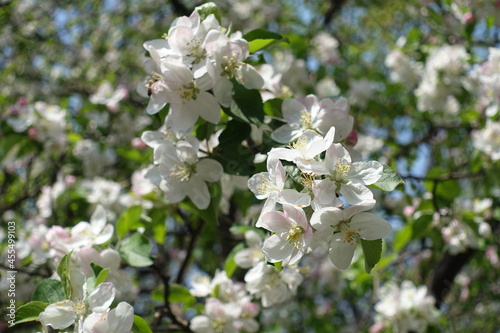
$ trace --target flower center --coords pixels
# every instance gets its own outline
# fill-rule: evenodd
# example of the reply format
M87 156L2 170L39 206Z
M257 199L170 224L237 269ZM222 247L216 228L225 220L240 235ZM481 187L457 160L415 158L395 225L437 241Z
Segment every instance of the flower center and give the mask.
M306 137L299 137L296 142L290 144L290 147L293 149L299 150L300 151L305 152L306 148L308 142Z
M216 333L223 333L226 324L226 320L224 319L214 319L212 322L212 326Z
M300 112L301 114L301 116L300 121L302 125L302 129L311 129L313 128L312 121L312 115L305 109Z
M335 166L335 170L332 171L332 177L334 181L341 182L345 177L349 171L351 167L352 164L344 158L339 158Z
M191 176L192 175L196 173L196 164L192 164L186 163L182 165L175 165L170 175L176 178L181 182L188 181Z
M222 71L221 76L225 76L230 77L244 64L242 62L238 60L238 55L234 53L231 57L225 56L222 57Z
M205 50L202 46L202 41L198 38L194 38L189 42L187 44L190 53L187 54L188 57L190 57L194 58L194 63L196 64L200 62L201 60L205 58L206 51Z
M299 249L300 247L300 239L301 237L305 232L304 228L298 225L296 225L288 231L288 235L286 239L286 241L287 241L292 244L295 248Z
M77 314L78 315L85 315L86 311L86 307L84 303L82 298L76 298L74 303L72 305L73 308Z
M273 189L274 188L273 184L270 180L269 178L265 177L261 179L260 183L257 187L258 192L261 194L265 194L270 193Z
M354 244L352 243L357 243L357 240L362 236L356 231L351 229L349 225L349 221L347 220L341 220L338 225L338 229L344 237L344 242Z
M177 95L182 99L183 104L187 101L192 100L196 100L197 96L197 95L200 91L200 89L196 87L194 81L191 81L191 82L181 87L178 87L177 91Z

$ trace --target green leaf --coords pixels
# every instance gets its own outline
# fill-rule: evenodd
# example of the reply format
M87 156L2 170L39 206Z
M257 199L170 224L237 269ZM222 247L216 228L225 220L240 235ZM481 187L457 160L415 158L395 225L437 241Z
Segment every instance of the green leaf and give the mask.
M50 304L60 302L67 299L64 288L61 281L53 279L45 279L40 282L36 287L33 293L32 297L32 301L36 301Z
M429 231L433 219L432 215L426 214L422 215L415 220L412 225L412 238L415 239L419 239L423 237L426 237Z
M394 249L398 251L400 250L411 240L412 236L412 225L408 224L400 230L397 233L394 240Z
M17 308L15 316L15 324L18 324L31 321L39 321L39 314L44 311L49 304L44 302L36 301L32 301Z
M281 271L283 267L283 263L281 260L280 262L275 262L273 265L278 269L276 270Z
M106 281L107 278L110 271L109 267L104 269L102 269L96 277L95 285L96 287L100 284Z
M57 269L57 272L61 280L62 285L63 285L66 296L66 299L71 299L72 294L71 289L71 285L69 276L70 272L69 264L72 253L72 250L71 252L65 255L61 260Z
M224 131L220 134L219 139L219 147L221 146L223 147L239 145L242 141L246 139L250 136L251 128L249 124L234 119L228 122Z
M243 120L246 122L250 122L259 125L263 122L264 118L264 113L263 104L260 92L256 89L247 89L242 85L234 79L230 81L233 83L233 98L234 102L231 106L231 112L235 111L240 110L240 112L236 112L244 115Z
M134 267L144 267L152 265L153 261L150 256L152 248L152 244L150 240L145 236L139 232L135 232L132 236L123 240L119 246L118 250L123 260L130 265Z
M141 317L137 315L134 315L134 320L132 330L133 333L152 333L152 331L149 326L147 322Z
M196 301L195 297L191 295L189 291L185 286L178 284L172 283L174 284L170 284L169 289L170 292L168 301L172 303L183 303L187 305L191 305L195 303Z
M101 267L93 263L90 264L90 265L93 271L94 275L94 276L98 276L99 274L103 269L103 267Z
M137 206L132 206L127 209L120 217L116 223L116 231L119 238L126 236L129 231L134 230L138 227L141 226L140 219L142 211L142 206L136 205Z
M284 102L280 99L276 98L266 101L264 104L264 113L267 115L272 116L278 118L283 118L282 109L282 102Z
M282 41L284 40L282 35L276 33L261 29L257 29L252 31L250 31L242 37L249 42L250 53L254 53L265 48L274 43L278 41Z
M231 277L238 266L234 260L235 255L240 251L245 248L244 243L240 243L234 247L231 251L226 259L225 264L225 271L228 278L232 278Z
M201 211L201 215L204 220L208 223L214 225L218 225L218 215L220 203L222 196L222 191L220 182L207 183L210 194L211 200L209 205L206 209Z
M404 182L400 175L393 170L392 168L387 165L383 164L383 173L379 180L377 182L370 186L384 191L388 191L388 192L393 190L400 184L404 184Z
M372 240L368 240L360 239L365 261L365 269L367 273L370 273L374 266L380 261L382 250L382 239Z

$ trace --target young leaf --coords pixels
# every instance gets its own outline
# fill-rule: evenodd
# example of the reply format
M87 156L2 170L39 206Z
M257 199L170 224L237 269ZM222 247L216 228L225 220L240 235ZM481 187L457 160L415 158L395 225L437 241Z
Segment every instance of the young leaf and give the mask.
M196 301L195 297L191 295L189 291L185 286L178 284L172 283L174 284L170 284L169 302L174 303L183 303L187 305L191 305L195 303Z
M69 264L72 253L72 250L71 252L65 255L61 260L57 269L57 272L61 280L62 285L63 285L66 297L66 299L71 299L71 287L70 280L69 276L70 272Z
M208 2L195 8L195 10L199 13L201 21L205 20L210 14L214 14L219 23L223 22L222 21L222 18L221 13L219 9L216 4L212 2Z
M150 240L145 236L138 232L135 232L132 236L123 240L118 250L123 260L130 265L134 267L144 267L152 265L153 261L150 256L150 253L152 249L152 245Z
M61 281L53 279L45 279L40 282L36 287L33 293L32 297L32 301L36 301L44 303L50 303L48 304L59 302L67 299L64 288Z
M262 98L260 92L256 89L247 89L242 85L234 79L230 81L233 83L233 99L236 106L241 112L249 122L259 125L263 123L264 117L264 112ZM235 108L231 105L231 109Z
M119 238L123 238L131 230L133 230L139 226L140 217L142 212L142 207L139 205L135 206L130 206L120 217L116 223L116 231Z
M283 41L283 36L279 34L265 30L261 29L257 29L252 31L250 31L242 37L249 42L250 53L254 53L267 47L273 43L279 41Z
M365 260L365 269L367 273L370 273L374 266L380 261L382 250L382 239L372 240L368 240L360 239Z
M230 279L235 270L236 270L237 266L236 262L234 260L235 255L244 248L244 243L240 243L234 247L229 254L225 262L225 269L227 277Z
M403 184L404 182L400 175L397 173L390 167L384 164L383 165L383 173L381 177L377 182L370 186L384 191L386 191L390 192L395 189L399 184Z
M141 317L137 315L134 315L134 321L133 325L132 330L133 333L152 333L152 331L146 321Z
M96 278L95 285L96 287L100 284L106 281L108 275L110 270L108 269L110 268L105 268L100 271Z
M36 301L32 301L17 308L15 316L15 324L18 324L31 321L39 321L39 314L44 311L49 304L44 302Z

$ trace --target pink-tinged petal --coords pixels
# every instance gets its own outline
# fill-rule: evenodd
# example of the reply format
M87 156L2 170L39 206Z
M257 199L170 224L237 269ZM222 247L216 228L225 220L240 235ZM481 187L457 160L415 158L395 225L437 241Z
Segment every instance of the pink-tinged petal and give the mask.
M298 138L302 134L302 130L300 129L299 125L295 124L294 125L286 124L282 126L273 131L271 135L272 139L279 143L287 144Z
M196 166L196 172L199 177L204 180L210 182L215 182L220 180L223 174L223 168L221 164L217 161L209 158L206 158L199 161Z
M347 161L347 162L351 162L351 159L349 154L345 148L340 144L339 143L335 143L330 146L330 147L326 152L325 158L324 162L332 171L336 169L336 165L339 159L343 159Z
M308 193L302 193L292 189L283 189L279 194L277 198L278 202L284 204L289 204L301 207L306 207L310 205L311 199L311 198Z
M179 51L184 54L188 53L190 48L189 44L193 41L194 37L192 29L190 27L182 26L175 26L169 30L168 37L169 37L168 41L173 50Z
M275 178L275 183L278 190L282 190L284 186L284 184L286 177L286 172L281 162L278 159L275 170L271 169L270 172ZM270 157L267 159L271 159Z
M202 210L208 208L211 199L209 191L207 186L205 182L200 178L196 176L192 176L189 181L189 185L186 189L186 194L191 200L197 208Z
M176 148L173 142L169 141L165 141L164 143L157 147L154 151L154 162L169 168L175 165L181 164L181 162L177 155Z
M98 205L95 210L91 216L90 220L91 230L94 235L98 234L103 230L107 223L106 211L102 205Z
M380 162L374 161L366 161L364 162L356 162L351 164L351 167L345 178L351 181L365 185L369 185L373 184L379 180L382 175L383 171L383 166Z
M309 160L313 159L313 158L329 148L333 142L334 132L335 134L335 129L333 126L324 138L322 137L315 132L310 130L304 132L303 136L307 138L308 140L307 148L304 155L304 159Z
M265 240L263 246L262 250L266 256L266 260L270 262L279 262L284 260L291 256L293 251L294 247L291 243L279 237L275 234Z
M318 208L322 208L328 206L335 207L338 200L336 193L337 184L328 179L325 179L318 181L314 184L313 189L314 199L314 203ZM317 210L317 208L314 209Z
M308 95L302 99L302 103L310 112L314 110L319 110L318 99L315 95L311 94Z
M193 104L193 107L199 108L199 115L204 119L209 122L216 124L220 121L220 106L216 98L212 94L205 92L200 92L197 97L196 100L189 104Z
M40 313L39 318L41 323L45 326L50 326L55 329L63 329L68 327L74 323L77 315L73 307L72 308L73 302L68 300L56 303L48 305L43 312Z
M168 72L167 73L165 80L166 85L173 91L175 92L178 87L193 82L193 74L189 68L185 65L178 63L173 62L169 62L163 64Z
M344 214L344 219L349 219L353 216L361 212L363 212L372 209L375 205L377 200L371 199L359 203L355 205L350 206L343 210Z
M223 304L219 299L215 298L208 298L205 305L205 310L207 314L211 317L219 318L223 318L226 317L226 312Z
M262 215L261 222L261 227L273 232L277 234L280 234L284 232L288 233L293 226L293 224L285 213L277 211L271 211Z
M335 207L326 207L315 211L311 217L310 222L311 226L318 230L331 229L332 225L333 227L337 226L340 221L344 220L344 215L343 210Z
M368 240L380 239L390 234L392 230L392 227L390 223L384 219L374 214L370 213L360 213L353 216L351 220L349 225L352 230L360 234L361 238Z
M262 225L261 223L263 215L267 213L275 210L276 206L276 197L271 195L271 196L268 197L264 204L263 208L262 208L260 216L255 226L258 227L262 227Z
M351 243L347 243L343 241L343 236L339 233L334 235L333 236L329 244L330 246L329 252L329 256L333 264L338 268L342 270L346 269L350 266L354 253L357 244L355 242Z
M88 297L89 306L92 311L97 312L105 312L108 310L114 299L116 294L116 289L111 282L105 282L98 285L94 290Z
M264 81L260 74L256 70L253 66L246 64L240 68L240 72L241 76L239 76L240 82L245 88L250 89L261 89L264 85Z
M187 182L179 182L178 179L171 177L161 180L159 187L161 190L165 192L165 198L171 203L177 203L183 200L186 196Z
M355 205L362 202L369 201L373 200L373 193L365 186L357 183L351 182L346 183L348 184L341 183L340 193L345 199L349 204Z
M205 92L213 88L214 88L216 82L213 78L213 77L209 75L206 71L206 69L204 70L198 69L197 71L197 75L201 75L196 78L195 82L195 86L201 91Z
M222 106L226 107L230 107L232 100L232 90L233 86L231 82L227 78L223 77L219 79L214 87L213 91L215 96L217 100Z
M283 101L282 106L282 110L283 116L286 122L291 125L296 124L294 125L300 126L300 121L302 117L302 113L306 110L305 106L294 98L288 98Z
M150 169L144 174L144 179L145 177L148 181L157 186L161 183L162 179L161 175L160 174L159 169L158 167L154 167Z
M287 204L283 204L283 207L284 211L292 221L306 230L310 227L309 226L306 215L303 209L295 206Z

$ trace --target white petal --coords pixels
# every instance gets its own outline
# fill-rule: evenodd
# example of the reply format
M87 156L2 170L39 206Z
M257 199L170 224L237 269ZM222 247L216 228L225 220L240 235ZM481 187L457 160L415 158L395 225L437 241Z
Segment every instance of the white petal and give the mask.
M48 305L43 312L40 313L39 318L41 323L45 326L49 325L55 329L63 329L73 324L76 318L76 313L72 306L73 302L68 300L56 303Z
M88 296L88 300L90 308L95 312L106 312L109 308L113 301L115 297L116 292L116 288L114 286L111 282L105 282L98 285L94 291Z
M276 207L276 197L274 196L269 196L265 202L263 208L262 208L260 216L255 226L258 227L262 227L261 221L264 214L268 213L266 212L274 211Z
M214 330L212 326L211 320L206 316L196 316L191 320L190 325L190 329L195 332L198 333L214 333Z
M302 134L302 130L296 126L292 126L288 124L286 124L282 126L273 131L271 135L272 139L279 143L287 144L296 139Z
M202 118L211 123L216 124L220 121L220 106L216 98L212 94L205 92L200 92L197 97L195 107L199 109L198 113Z
M249 189L253 192L256 197L256 198L261 200L266 198L269 196L270 192L266 190L266 188L262 185L266 182L269 182L270 176L271 175L267 172L263 172L255 174L251 177L250 177L247 183Z
M223 174L223 168L221 164L217 161L209 158L206 158L199 161L196 166L196 173L204 180L210 182L215 182L220 180Z
M326 207L315 211L311 217L310 222L311 226L317 229L328 229L329 227L338 225L338 223L344 219L344 215L342 210L338 208L334 207Z
M188 196L198 209L205 209L209 206L211 197L207 186L205 182L200 177L194 176L189 179L189 185L186 189L186 195Z
M278 202L283 204L287 203L293 205L301 207L306 207L310 205L311 199L308 193L302 193L292 189L286 189L281 191L278 197Z
M369 201L373 200L373 194L366 186L356 183L352 182L348 182L347 184L341 183L341 187L339 192L345 199L349 204L355 205L365 201Z
M147 114L152 115L157 113L162 109L164 108L167 103L168 97L163 95L164 94L156 94L151 96L146 109Z
M92 233L95 235L97 235L103 230L107 223L106 211L102 205L98 205L92 215L91 214L90 222Z
M127 333L131 331L133 325L134 319L134 312L133 307L129 304L125 302L120 302L115 309L112 309L108 314L106 320L109 326L107 330L103 331L98 330L99 333Z
M303 209L295 206L287 204L283 204L283 208L285 213L289 216L289 218L300 226L304 228L304 230L307 230L309 226L306 215Z
M351 229L359 233L363 239L369 240L373 240L378 239L385 237L391 233L392 227L390 223L377 215L370 213L360 213L353 216L351 220L349 225Z
M366 185L374 184L382 176L383 170L383 166L380 162L374 161L367 161L363 162L358 162L352 163L349 171L345 178L354 182Z
M264 85L264 81L260 74L256 70L253 66L246 64L240 68L241 78L240 76L241 82L239 83L243 84L244 87L248 89L261 89Z
M262 250L265 253L267 261L272 262L277 262L282 261L289 257L292 254L294 247L291 243L280 238L275 234L264 241L264 244Z
M343 270L347 269L350 265L353 257L356 246L356 242L348 243L344 242L342 238L343 238L341 234L335 234L330 242L330 246L329 255L332 262L336 267Z
M152 148L156 148L157 147L165 142L165 134L158 131L145 131L141 136L141 140L145 143L150 147Z
M302 112L306 110L306 107L301 103L294 98L288 98L283 101L282 106L282 112L286 122L291 125L295 124L300 126L300 120L302 117Z
M217 100L221 105L225 107L229 107L231 106L232 98L232 90L233 86L231 82L227 79L225 78L221 78L216 84L214 87L213 91L215 96Z
M109 241L113 236L114 229L113 225L109 224L105 226L105 227L97 236L94 240L94 243L98 245L101 244L103 244Z
M195 106L194 111L188 109L182 105L177 104L175 105L172 104L170 113L167 115L165 123L169 127L176 133L180 133L185 132L189 129L193 127L196 122L198 118L198 110Z

